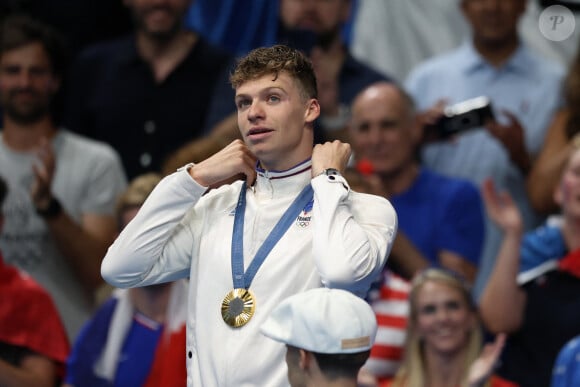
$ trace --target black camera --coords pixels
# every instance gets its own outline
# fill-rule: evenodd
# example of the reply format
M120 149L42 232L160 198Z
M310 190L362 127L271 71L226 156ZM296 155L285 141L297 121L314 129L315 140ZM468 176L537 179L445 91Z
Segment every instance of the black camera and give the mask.
M487 121L495 119L491 106L491 102L489 98L484 96L474 98L449 106L444 109L444 114L437 122L435 126L438 138L443 140L463 132L483 127Z

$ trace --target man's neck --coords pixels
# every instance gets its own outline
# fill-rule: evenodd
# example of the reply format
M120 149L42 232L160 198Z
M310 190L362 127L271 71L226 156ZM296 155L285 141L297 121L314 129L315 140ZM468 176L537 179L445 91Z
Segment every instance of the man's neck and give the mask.
M33 123L27 124L17 123L9 117L5 116L3 126L3 141L10 149L21 152L31 151L38 146L41 139L45 138L49 140L58 132L49 115Z
M410 165L390 174L380 175L381 185L381 195L388 198L402 193L408 190L414 183L420 172L420 167L415 163Z
M192 32L185 30L180 30L173 38L166 40L154 39L141 32L137 32L137 50L139 54L145 62L149 63L154 74L155 80L159 83L163 82L173 71L187 56L195 44L198 40L198 35Z
M347 51L345 46L340 36L336 36L336 37L328 46L324 48L324 52L331 57L331 58L342 66L342 64L345 60L347 55Z
M513 35L513 36L500 42L491 42L480 39L474 38L473 43L475 49L484 59L495 67L501 67L504 63L508 61L519 46L519 39L517 35Z
M344 54L346 54L346 48L344 43L340 34L336 34L331 37L330 36L326 42L320 42L319 46L325 50L326 51L339 51Z

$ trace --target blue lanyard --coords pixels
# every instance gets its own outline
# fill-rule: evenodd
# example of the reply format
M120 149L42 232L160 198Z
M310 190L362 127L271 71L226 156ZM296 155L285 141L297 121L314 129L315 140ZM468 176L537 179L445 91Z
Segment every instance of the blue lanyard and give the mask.
M232 239L231 260L233 283L235 289L240 288L248 289L255 275L269 253L281 238L303 209L313 197L313 190L310 184L305 187L286 211L270 233L256 254L245 274L244 271L243 248L243 234L246 203L246 182L244 182L239 196L235 214L233 234Z

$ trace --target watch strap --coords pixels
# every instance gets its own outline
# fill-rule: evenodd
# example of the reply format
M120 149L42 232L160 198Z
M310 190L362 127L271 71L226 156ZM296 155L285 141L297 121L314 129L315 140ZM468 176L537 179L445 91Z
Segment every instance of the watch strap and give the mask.
M51 198L47 207L42 209L37 207L36 209L36 213L41 217L45 219L50 219L54 218L62 213L62 207L59 201L53 196Z

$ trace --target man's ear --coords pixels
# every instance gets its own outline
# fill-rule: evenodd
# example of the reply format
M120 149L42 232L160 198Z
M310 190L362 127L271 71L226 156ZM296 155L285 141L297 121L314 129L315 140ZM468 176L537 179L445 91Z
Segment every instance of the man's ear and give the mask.
M312 354L309 352L302 349L299 349L299 365L300 369L305 370L309 369L311 365L312 359Z
M414 117L410 118L408 129L410 131L410 135L412 139L412 141L415 146L419 146L421 143L423 139L423 133L424 129L421 125L421 121L418 115L414 115Z
M307 109L306 109L304 118L306 123L310 124L314 122L320 115L320 106L318 100L314 98L313 98L308 101L307 105Z

